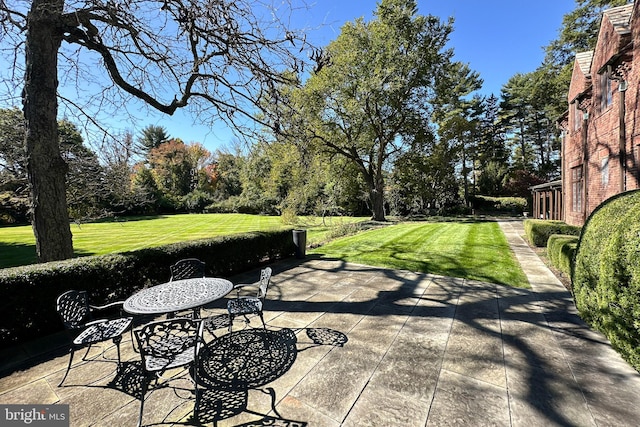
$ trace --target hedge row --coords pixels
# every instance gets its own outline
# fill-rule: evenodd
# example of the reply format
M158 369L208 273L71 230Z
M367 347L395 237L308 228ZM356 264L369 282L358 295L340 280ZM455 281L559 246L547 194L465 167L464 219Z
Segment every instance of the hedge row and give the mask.
M623 193L606 201L593 212L585 224L577 249L573 278L573 291L576 304L582 318L607 336L613 346L636 370L640 370L640 192L636 191Z
M170 276L170 265L183 258L198 258L206 262L206 276L227 277L277 259L294 256L296 247L293 242L291 230L269 232L255 232L225 237L185 242L124 253L79 258L0 270L0 347L6 347L62 330L62 325L55 310L56 297L68 289L85 290L89 292L92 303L96 304L125 299L143 287L167 281Z
M570 277L573 268L575 252L578 244L579 236L554 234L549 237L547 244L547 255L552 265Z
M508 214L521 216L523 213L528 211L528 204L526 199L521 197L497 197L477 195L470 198L473 208L477 211L499 214Z
M546 247L549 237L554 234L558 234L579 236L581 231L581 227L573 226L567 224L561 221L553 220L528 219L524 221L524 228L526 236L530 243L538 247Z

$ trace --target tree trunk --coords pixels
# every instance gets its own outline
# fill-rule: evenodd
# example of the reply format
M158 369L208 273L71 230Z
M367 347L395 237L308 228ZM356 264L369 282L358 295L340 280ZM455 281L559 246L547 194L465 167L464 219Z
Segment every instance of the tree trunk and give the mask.
M370 190L370 194L372 214L372 220L377 221L386 221L385 215L384 204L384 181L382 177L374 177L374 185L371 186Z
M72 239L68 217L65 187L65 176L68 168L61 156L59 150L57 122L57 55L61 43L60 24L63 5L63 0L34 0L28 16L26 43L26 69L23 93L23 106L26 128L26 147L28 175L31 187L32 205L32 225L36 241L36 249L39 262L44 262L71 258L73 253Z

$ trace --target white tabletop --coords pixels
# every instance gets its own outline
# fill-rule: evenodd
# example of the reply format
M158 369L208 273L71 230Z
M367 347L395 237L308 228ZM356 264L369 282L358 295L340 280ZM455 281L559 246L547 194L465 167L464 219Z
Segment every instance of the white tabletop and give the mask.
M233 287L232 282L221 278L204 277L171 281L141 290L127 299L123 306L124 310L133 314L160 314L196 308L223 297L229 293Z

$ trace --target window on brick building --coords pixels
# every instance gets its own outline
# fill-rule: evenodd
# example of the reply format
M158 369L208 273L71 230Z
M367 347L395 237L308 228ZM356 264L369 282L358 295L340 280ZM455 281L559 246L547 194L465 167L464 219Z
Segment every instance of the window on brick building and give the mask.
M573 107L573 117L574 131L578 131L581 127L581 125L583 118L583 114L579 107L579 106L578 102L574 102Z
M575 167L571 169L572 187L571 193L572 195L572 212L581 212L583 204L583 170L582 166Z
M604 111L612 102L613 98L611 83L611 81L608 77L608 73L604 73L600 75L600 86L599 84L600 91L599 95L600 107L600 111Z
M609 182L609 157L605 157L601 159L601 182L603 186L607 186Z

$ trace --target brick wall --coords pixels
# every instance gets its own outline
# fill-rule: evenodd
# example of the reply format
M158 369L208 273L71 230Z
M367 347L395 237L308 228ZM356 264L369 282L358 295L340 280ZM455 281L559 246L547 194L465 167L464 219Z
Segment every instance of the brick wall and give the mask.
M563 181L565 222L574 225L582 225L587 216L604 200L623 191L639 188L637 160L640 156L640 100L638 93L640 86L640 6L640 1L632 6L630 28L615 27L606 14L601 25L597 44L592 57L589 73L585 74L576 60L569 90L569 107L568 122L563 143ZM618 90L620 83L614 79L608 78L607 64L611 64L614 76L623 77L627 82L627 88L624 94ZM620 113L624 113L624 126L622 135L625 155L621 157L620 142L621 138ZM588 120L586 124L586 152L584 124L579 106L588 112ZM624 96L624 112L620 108ZM604 102L607 92L612 95ZM629 48L631 40L636 42ZM624 169L620 164L624 158Z

